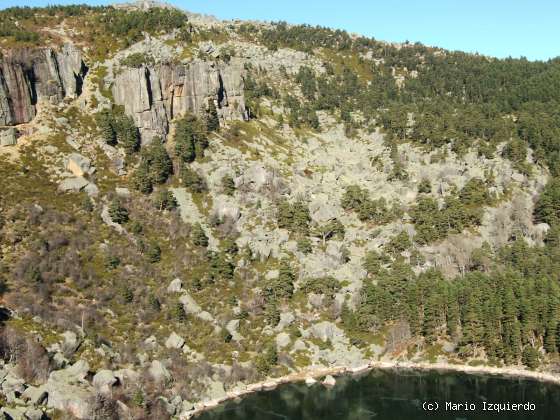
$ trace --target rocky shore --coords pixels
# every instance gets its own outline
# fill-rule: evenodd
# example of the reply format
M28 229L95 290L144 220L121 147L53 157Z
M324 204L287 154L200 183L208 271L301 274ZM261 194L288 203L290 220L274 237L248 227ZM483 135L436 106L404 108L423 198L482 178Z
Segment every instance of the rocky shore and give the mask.
M460 372L475 375L490 375L535 380L548 383L560 384L560 375L544 372L532 371L519 367L504 367L474 366L444 363L405 362L391 361L372 361L362 366L354 367L337 366L329 368L310 368L284 376L248 385L241 389L236 389L227 393L222 398L204 401L195 404L194 409L184 413L178 417L182 420L192 418L225 402L236 399L255 392L273 390L279 385L304 381L309 385L316 383L318 379L326 376L357 375L377 369L390 370L403 370L440 371ZM330 382L324 386L331 386Z

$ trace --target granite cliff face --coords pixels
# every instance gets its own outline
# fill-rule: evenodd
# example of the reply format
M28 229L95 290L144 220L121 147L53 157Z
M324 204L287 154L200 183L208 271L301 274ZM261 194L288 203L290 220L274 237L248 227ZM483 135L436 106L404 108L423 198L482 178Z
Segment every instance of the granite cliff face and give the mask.
M10 50L0 61L0 125L15 125L31 121L35 115L37 102L44 99L53 104L61 102L65 98L80 95L83 80L87 72L87 68L82 58L80 51L72 45L67 44L60 51L50 48Z
M125 107L125 112L133 118L141 133L143 143L149 142L154 136L166 136L172 119L187 112L200 113L206 109L209 100L214 100L220 118L224 120L247 119L243 91L243 62L239 60L232 60L226 64L220 64L204 61L196 61L186 64L175 64L165 63L154 66L142 66L138 68L125 67L116 75L112 90L115 102Z

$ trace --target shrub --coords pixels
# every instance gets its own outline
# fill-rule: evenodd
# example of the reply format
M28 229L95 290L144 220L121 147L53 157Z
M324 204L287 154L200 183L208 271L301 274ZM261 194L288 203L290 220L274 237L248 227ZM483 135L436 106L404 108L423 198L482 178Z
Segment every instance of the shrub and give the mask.
M222 179L222 186L223 190L226 195L233 196L236 190L235 185L234 179L230 176L229 175L225 175Z
M117 199L115 199L110 203L108 212L111 219L114 223L121 224L127 223L129 220L129 213L127 209L121 205L121 202Z
M307 238L302 238L297 241L297 250L305 254L308 254L312 252L312 246L311 241Z

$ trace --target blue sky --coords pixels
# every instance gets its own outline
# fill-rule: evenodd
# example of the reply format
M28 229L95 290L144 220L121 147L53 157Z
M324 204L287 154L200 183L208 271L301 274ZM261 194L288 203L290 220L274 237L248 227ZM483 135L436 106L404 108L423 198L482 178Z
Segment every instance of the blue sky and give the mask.
M261 0L172 0L168 2L187 10L208 14L227 19L233 18L265 20L285 20L292 23L308 23L344 29L388 41L419 41L425 44L501 57L514 56L525 56L530 59L545 59L560 56L560 1L555 0ZM94 0L59 1L53 0L0 0L0 7L20 5L35 5L83 3L94 4L110 4L112 1Z

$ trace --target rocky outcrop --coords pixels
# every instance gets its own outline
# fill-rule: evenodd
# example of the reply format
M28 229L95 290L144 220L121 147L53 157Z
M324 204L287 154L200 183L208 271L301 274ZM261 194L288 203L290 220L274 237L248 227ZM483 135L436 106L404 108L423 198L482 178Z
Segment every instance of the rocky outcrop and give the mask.
M17 144L17 136L16 131L14 128L10 127L10 128L2 130L0 130L0 146L12 146Z
M246 117L245 104L243 92L243 63L239 60L233 60L227 64L220 64L204 61L196 61L186 64L177 64L165 63L153 66L142 66L138 68L123 67L115 77L112 90L115 102L125 107L125 112L133 118L140 131L143 143L149 143L154 136L166 136L169 130L169 124L172 119L187 112L199 113L206 109L209 100L214 100L220 118L224 120L242 119Z
M36 112L35 106L39 100L46 100L54 104L61 102L64 98L78 96L81 92L82 84L87 70L79 50L70 44L66 44L59 52L51 48L23 49L9 50L0 61L0 125L14 125L28 122L32 120Z

